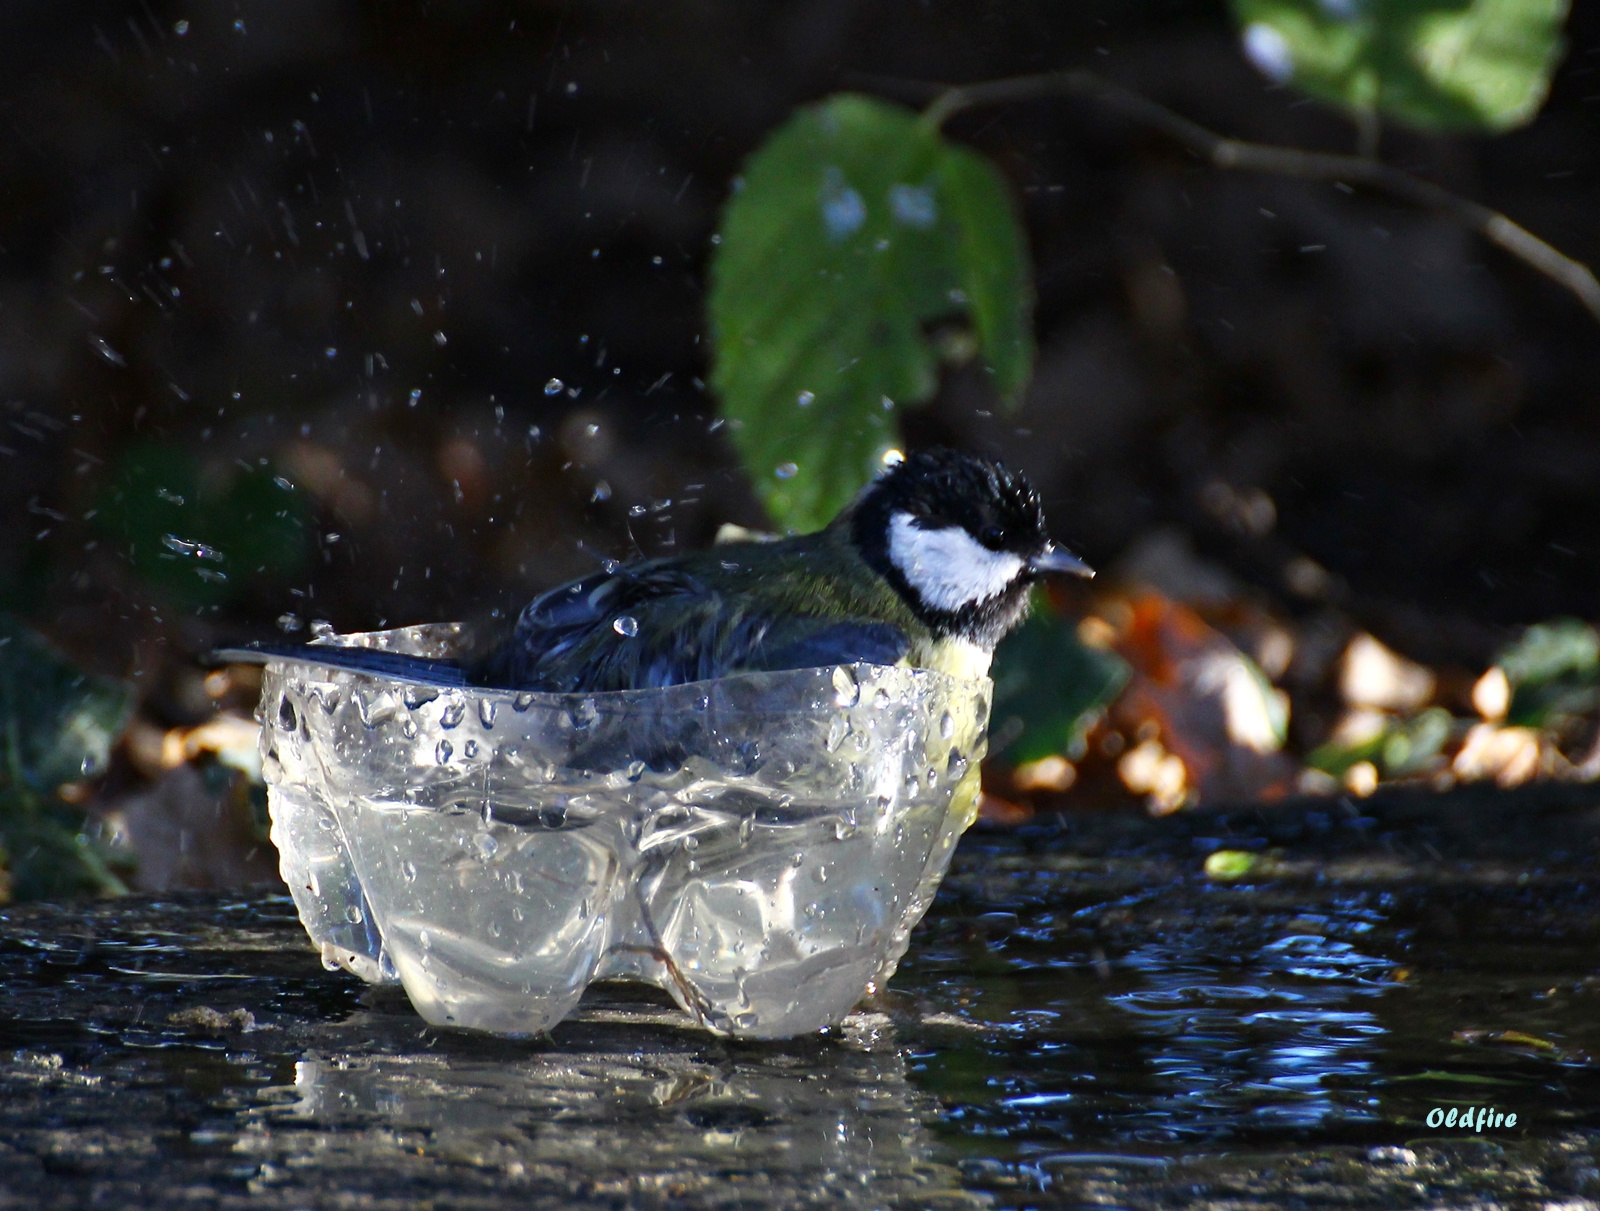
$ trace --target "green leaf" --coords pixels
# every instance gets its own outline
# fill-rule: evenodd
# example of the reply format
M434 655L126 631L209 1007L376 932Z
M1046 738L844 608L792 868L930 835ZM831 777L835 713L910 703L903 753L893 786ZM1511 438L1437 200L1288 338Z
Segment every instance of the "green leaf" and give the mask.
M1326 742L1312 751L1306 759L1307 765L1341 779L1353 765L1363 761L1374 762L1386 779L1408 777L1434 769L1455 729L1455 721L1448 711L1439 707L1431 707L1410 718L1389 721L1369 735L1352 743Z
M83 812L60 801L54 792L63 784L102 773L132 711L133 695L125 683L82 673L36 634L5 615L0 615L0 849L9 856L9 889L14 898L25 899L126 890L98 846L82 834Z
M1551 75L1564 50L1561 32L1569 0L1231 0L1242 31L1246 54L1264 74L1361 114L1380 113L1424 129L1500 132L1529 123L1545 100Z
M1245 851L1219 849L1208 855L1203 865L1203 869L1208 877L1223 881L1241 878L1249 874L1257 865L1260 860L1258 855Z
M1569 617L1531 626L1496 659L1513 691L1506 722L1523 726L1561 726L1564 721L1591 711L1600 700L1600 636L1591 625Z
M784 529L820 529L881 468L883 453L899 444L896 410L926 401L938 389L939 351L927 333L930 324L957 319L968 321L1002 400L1013 401L1025 385L1032 367L1031 294L1024 239L1000 173L979 155L946 141L908 109L848 93L797 112L749 161L724 214L708 303L716 357L712 380L723 401L735 444L775 522Z
M1071 622L1058 613L1040 592L1030 618L998 647L992 671L995 686L992 718L997 722L991 741L991 755L1004 754L1005 763L1019 765L1058 753L1075 760L1082 756L1083 738L1127 683L1131 671L1117 654L1082 644Z
M62 784L102 773L131 713L133 695L123 682L91 676L77 669L40 636L7 616L0 615L0 741L3 745L3 763L0 767L0 790L19 789L49 796Z
M148 443L126 451L100 504L99 525L122 544L140 576L186 604L206 605L244 596L258 575L291 576L308 561L308 508L303 495L267 467L227 462L203 464L182 448Z

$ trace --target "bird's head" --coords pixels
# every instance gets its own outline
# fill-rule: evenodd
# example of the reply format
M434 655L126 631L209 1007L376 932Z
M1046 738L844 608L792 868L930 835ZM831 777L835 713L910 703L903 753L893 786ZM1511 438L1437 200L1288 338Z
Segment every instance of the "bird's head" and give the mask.
M938 638L960 637L990 651L1025 616L1030 586L1050 571L1093 576L1086 564L1050 541L1038 495L1025 478L992 459L949 449L913 453L868 487L850 516L852 538L869 564L887 580Z

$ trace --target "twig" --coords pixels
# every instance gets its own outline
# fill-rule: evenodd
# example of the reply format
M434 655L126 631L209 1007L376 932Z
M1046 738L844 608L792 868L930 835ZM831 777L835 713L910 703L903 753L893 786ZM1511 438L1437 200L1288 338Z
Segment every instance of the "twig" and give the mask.
M1167 136L1216 168L1362 186L1447 215L1569 290L1600 322L1600 283L1588 266L1565 255L1500 212L1409 173L1368 157L1316 152L1226 138L1137 93L1085 71L1064 71L948 88L908 81L875 81L930 98L921 119L936 130L954 116L969 109L1059 95L1088 97L1103 102L1137 123Z

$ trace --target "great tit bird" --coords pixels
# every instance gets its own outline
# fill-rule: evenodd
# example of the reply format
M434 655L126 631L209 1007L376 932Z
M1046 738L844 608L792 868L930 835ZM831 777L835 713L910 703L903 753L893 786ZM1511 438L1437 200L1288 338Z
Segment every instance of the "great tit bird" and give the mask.
M986 674L995 645L1026 616L1030 587L1048 572L1093 576L1087 565L1050 541L1038 495L1024 477L991 459L954 450L913 453L873 482L821 532L778 540L724 544L704 552L619 566L552 589L529 604L509 633L479 659L455 663L352 647L264 644L218 651L216 659L246 662L287 660L440 684L573 693L663 687L749 671L771 671L860 662L928 668L965 678Z

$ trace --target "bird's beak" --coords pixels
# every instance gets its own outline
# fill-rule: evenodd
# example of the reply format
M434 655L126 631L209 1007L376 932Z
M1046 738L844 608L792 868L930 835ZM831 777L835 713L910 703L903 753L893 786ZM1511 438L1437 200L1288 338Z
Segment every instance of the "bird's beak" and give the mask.
M1030 570L1036 573L1067 573L1086 578L1092 578L1095 574L1094 570L1081 560L1064 549L1052 544L1040 555L1032 559L1029 564Z

